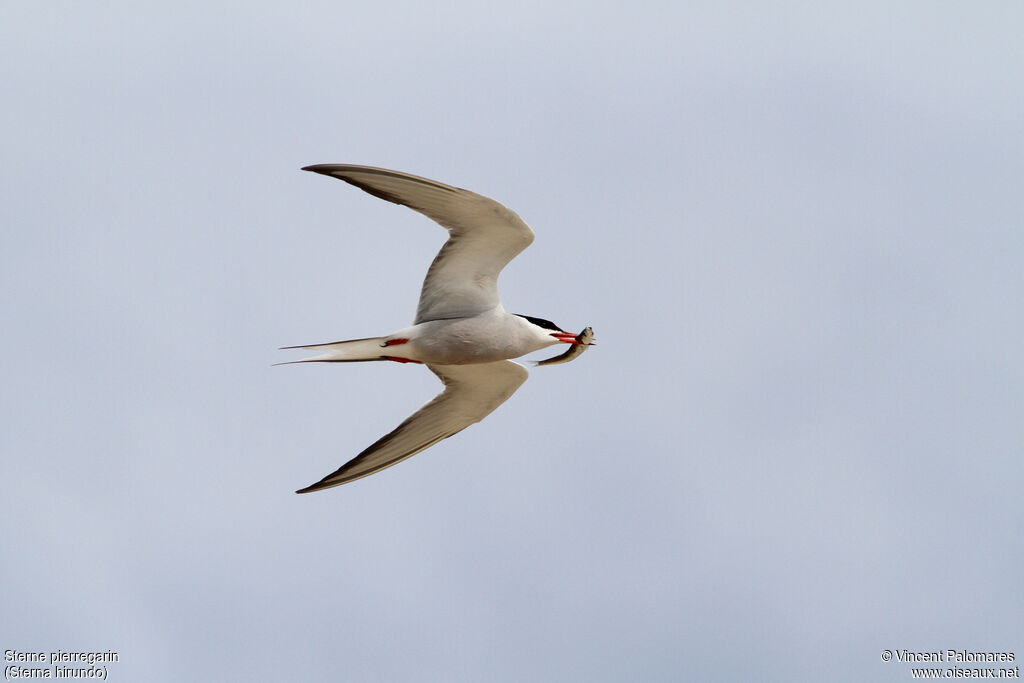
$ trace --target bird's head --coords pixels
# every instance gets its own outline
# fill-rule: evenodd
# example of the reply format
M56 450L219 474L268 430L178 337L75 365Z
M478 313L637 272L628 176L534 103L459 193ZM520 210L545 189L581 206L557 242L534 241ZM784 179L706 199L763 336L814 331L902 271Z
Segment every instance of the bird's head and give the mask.
M551 321L545 319L519 314L515 314L519 317L523 318L536 327L541 328L542 332L553 338L558 342L573 344L583 344L592 345L594 342L588 342L580 341L577 334L567 332Z

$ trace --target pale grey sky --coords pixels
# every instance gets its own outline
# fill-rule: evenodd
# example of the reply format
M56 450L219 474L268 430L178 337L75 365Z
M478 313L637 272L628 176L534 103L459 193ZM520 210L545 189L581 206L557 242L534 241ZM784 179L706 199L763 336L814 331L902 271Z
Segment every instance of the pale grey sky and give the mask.
M1023 330L1024 10L1019 3L669 3L387 4L332 2L12 3L0 24L4 142L0 310L3 327L0 650L117 650L109 680L496 680L908 681L910 665L880 661L882 649L1024 651ZM412 321L420 282L445 233L425 218L298 168L331 161L392 167L489 194L519 212L538 238L502 275L506 308L597 331L599 346L572 364L541 369L489 419L388 471L309 497L292 494L340 465L432 397L441 385L423 368L393 364L270 367L292 357L276 347L388 333Z

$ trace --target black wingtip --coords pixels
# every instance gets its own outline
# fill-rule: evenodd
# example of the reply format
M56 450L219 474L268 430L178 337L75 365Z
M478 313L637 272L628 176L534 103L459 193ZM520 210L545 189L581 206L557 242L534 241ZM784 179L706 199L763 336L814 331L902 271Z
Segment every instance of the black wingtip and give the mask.
M300 170L320 173L326 173L330 172L326 169L333 165L325 164L317 164L300 168L302 169Z
M295 491L296 494L304 494L318 491L337 486L345 482L337 482L327 483L325 479Z

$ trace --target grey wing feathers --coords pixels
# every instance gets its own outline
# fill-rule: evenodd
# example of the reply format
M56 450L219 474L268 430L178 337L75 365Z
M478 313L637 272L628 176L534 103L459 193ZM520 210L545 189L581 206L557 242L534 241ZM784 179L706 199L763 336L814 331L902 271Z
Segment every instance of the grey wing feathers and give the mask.
M500 303L497 288L497 277L506 264L533 241L534 233L518 215L498 202L476 193L417 176L379 168L351 165L321 164L302 169L338 178L384 200L406 206L430 218L447 229L450 237L433 261L423 284L415 322L476 315L492 308Z
M421 451L483 419L512 395L529 375L524 367L512 361L500 361L493 363L466 365L427 365L445 384L444 391L404 421L394 430L377 441L336 471L315 484L297 491L302 494L340 485L369 475L391 466Z

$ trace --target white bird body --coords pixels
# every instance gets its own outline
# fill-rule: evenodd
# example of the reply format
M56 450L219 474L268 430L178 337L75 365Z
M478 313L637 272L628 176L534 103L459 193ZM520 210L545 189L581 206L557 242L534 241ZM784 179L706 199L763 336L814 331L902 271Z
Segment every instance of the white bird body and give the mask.
M304 169L339 178L379 198L410 207L436 221L450 232L450 237L431 264L424 282L414 324L385 336L287 348L315 349L318 354L291 363L387 361L424 364L444 382L445 390L393 430L320 482L297 492L303 493L340 485L384 469L483 419L514 393L529 375L525 367L510 360L558 343L587 344L547 320L505 312L497 292L497 277L504 266L534 240L534 232L513 212L491 198L416 176L372 167L348 165L315 165Z
M319 348L325 353L294 362L344 362L378 360L382 359L433 364L459 365L492 362L515 358L562 342L520 316L507 313L500 304L492 309L471 317L426 321L394 332L384 337L291 348Z

